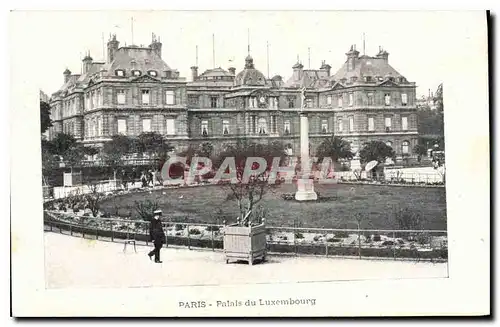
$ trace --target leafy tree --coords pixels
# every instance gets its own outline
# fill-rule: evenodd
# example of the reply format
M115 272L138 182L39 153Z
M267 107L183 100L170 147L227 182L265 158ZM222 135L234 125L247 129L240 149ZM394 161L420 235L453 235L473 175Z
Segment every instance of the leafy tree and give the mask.
M214 148L212 144L209 142L204 142L204 143L200 145L199 154L201 157L205 157L209 158L212 156Z
M50 147L53 154L63 156L70 150L76 147L77 143L77 142L74 136L70 134L62 133L58 133L51 142L51 147Z
M119 134L119 135L113 135L111 141L105 143L102 149L101 148L100 156L105 163L110 166L113 170L114 175L114 179L116 179L116 174L117 170L123 163L123 157L131 151L131 146L132 142L130 138L124 135Z
M50 106L47 102L41 101L40 102L40 115L41 129L41 133L42 133L46 132L48 128L52 126L52 121L50 117Z
M417 144L414 148L414 153L416 153L418 157L418 160L420 163L422 156L424 156L427 154L427 150L425 146L421 144Z
M388 158L394 158L395 154L394 150L383 142L379 141L371 141L364 146L360 151L359 156L360 154L360 162L365 163L375 160L382 164Z
M339 137L332 135L331 137L327 138L318 146L316 155L320 161L326 157L330 157L334 162L338 162L339 159L352 159L354 155L351 151L350 143Z

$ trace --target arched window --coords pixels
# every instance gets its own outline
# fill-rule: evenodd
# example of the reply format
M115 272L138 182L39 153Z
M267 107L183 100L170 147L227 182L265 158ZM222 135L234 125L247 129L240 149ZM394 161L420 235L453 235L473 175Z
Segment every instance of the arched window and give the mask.
M409 148L410 144L409 141L403 141L402 146L402 153L405 154L409 154Z
M267 134L267 122L265 118L259 118L258 121L258 133L261 134Z

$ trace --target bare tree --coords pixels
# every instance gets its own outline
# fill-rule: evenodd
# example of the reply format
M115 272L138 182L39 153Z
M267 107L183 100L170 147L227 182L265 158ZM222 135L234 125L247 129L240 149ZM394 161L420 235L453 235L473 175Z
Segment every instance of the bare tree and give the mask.
M90 184L89 186L90 192L85 194L86 203L86 207L91 210L93 217L97 217L97 216L99 212L101 199L102 200L106 194L99 192L99 185L97 184Z

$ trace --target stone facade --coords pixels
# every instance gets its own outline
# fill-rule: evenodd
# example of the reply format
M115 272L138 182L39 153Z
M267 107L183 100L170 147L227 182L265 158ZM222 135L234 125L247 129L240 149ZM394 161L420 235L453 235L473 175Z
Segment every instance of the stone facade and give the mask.
M299 62L292 67L292 75L286 82L279 76L268 79L255 67L251 55L246 56L244 70L236 74L235 68L224 69L220 68L210 69L198 75L198 67L191 67L192 81L188 82L161 59L161 42L154 37L150 46L144 49L134 46L121 47L113 35L108 43L108 58L106 63L94 62L88 54L84 60L84 72L80 75L73 75L67 69L64 73L64 86L51 97L53 127L49 131L49 138L60 132L70 133L85 144L99 146L118 133L134 136L146 131L159 132L180 151L188 146L210 142L217 150L242 138L261 143L280 142L294 154L299 154L299 113L302 101L299 90L306 88L303 110L308 112L310 126L309 130L312 156L324 138L334 134L348 140L356 152L368 141L381 140L393 147L399 157L404 153L411 155L418 138L417 125L415 83L409 82L389 65L387 52L381 49L375 57L360 56L353 45L347 55L346 63L334 74L330 74L330 66L323 62L319 70L305 70Z

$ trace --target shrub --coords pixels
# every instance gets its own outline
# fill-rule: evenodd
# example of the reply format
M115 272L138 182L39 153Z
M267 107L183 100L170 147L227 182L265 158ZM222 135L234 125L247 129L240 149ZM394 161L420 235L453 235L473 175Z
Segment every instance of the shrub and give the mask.
M372 238L374 242L375 241L376 242L381 241L381 236L377 234L372 236L374 237Z
M210 232L212 231L216 232L220 231L220 227L218 226L210 225L206 227L206 230Z
M74 213L78 213L79 212L79 208L75 207L73 210Z
M298 239L303 239L304 237L303 233L299 232L296 232L295 234L295 238Z
M103 212L105 213L102 213L101 218L111 218L111 214L107 212Z
M403 245L405 242L401 239L399 239L397 240L398 244Z
M280 239L285 241L288 240L287 236L280 236Z
M191 229L189 230L189 234L196 235L200 235L201 233L202 232L198 229L196 228Z
M318 242L322 236L321 235L317 235L313 237L313 240L316 242Z
M176 232L175 234L176 236L180 236L183 234L180 232Z
M396 244L394 242L390 240L387 240L383 242L382 245L385 246L391 246Z
M83 214L83 217L89 217L90 215L91 214L87 212Z
M347 238L349 237L349 233L345 231L337 231L339 232L335 232L335 237L338 238Z
M176 223L175 228L176 231L180 231L184 229L183 225L181 224L177 224Z
M342 240L338 238L329 238L328 237L327 242L335 243L343 241Z

